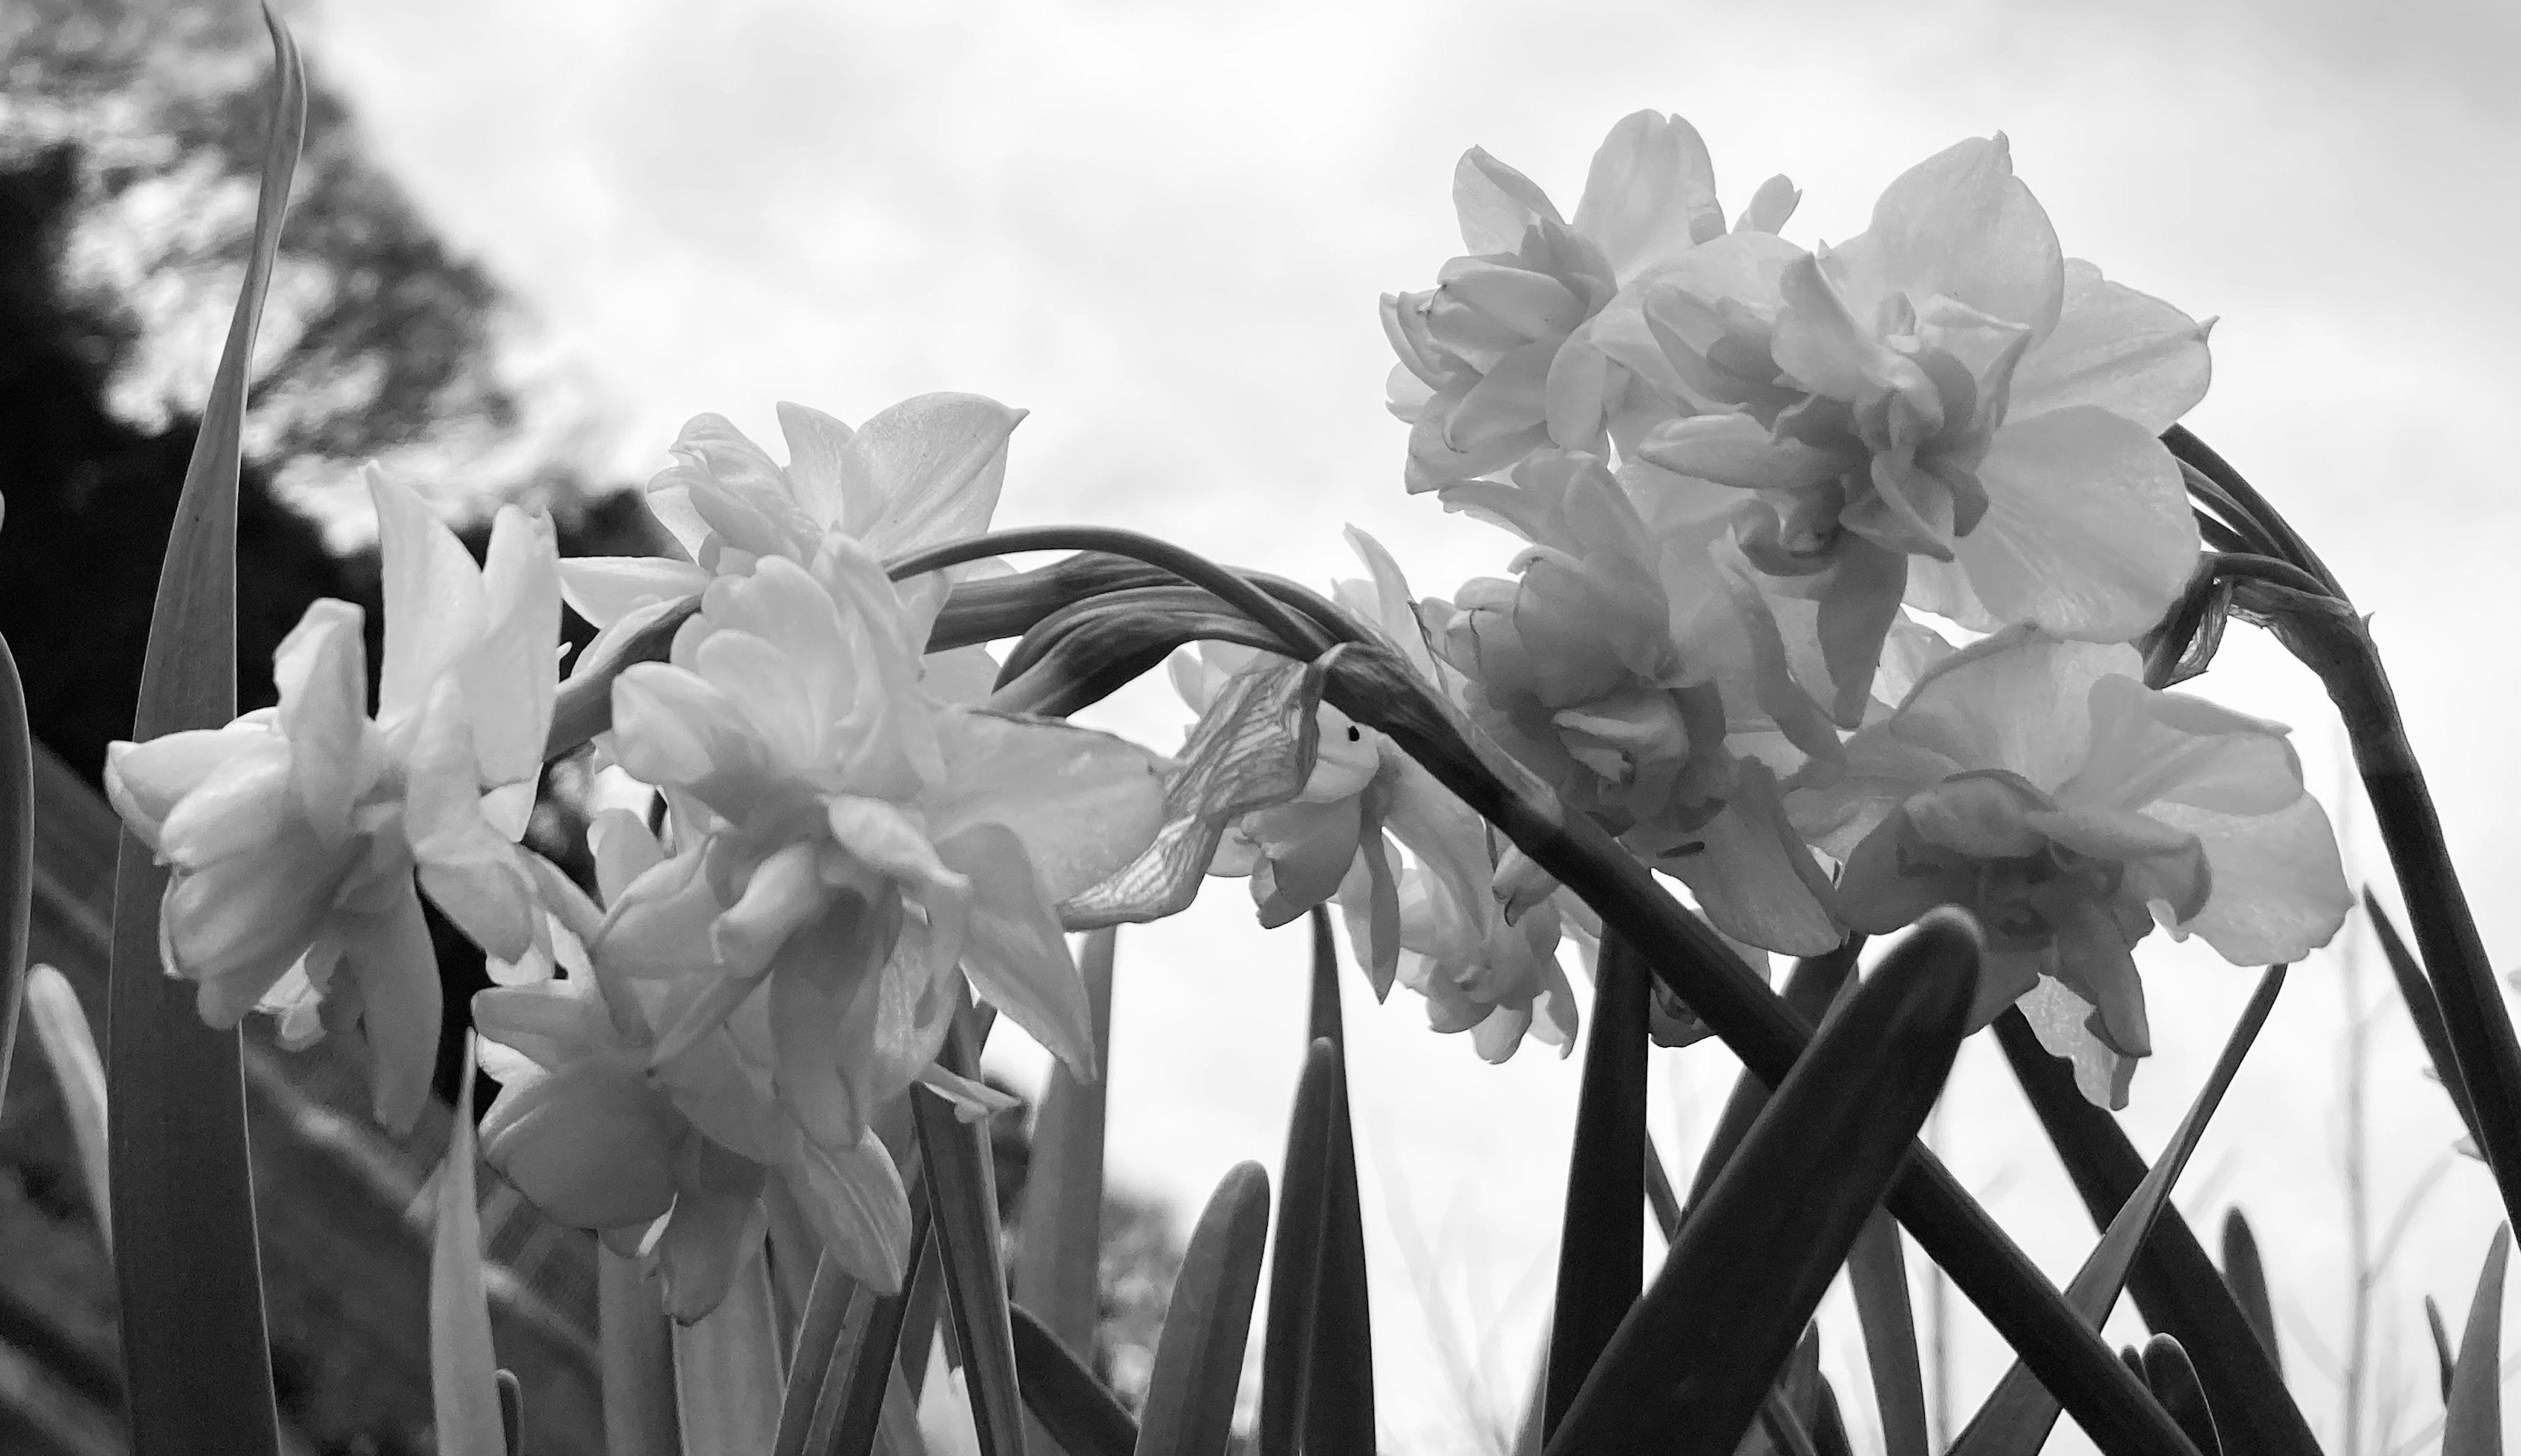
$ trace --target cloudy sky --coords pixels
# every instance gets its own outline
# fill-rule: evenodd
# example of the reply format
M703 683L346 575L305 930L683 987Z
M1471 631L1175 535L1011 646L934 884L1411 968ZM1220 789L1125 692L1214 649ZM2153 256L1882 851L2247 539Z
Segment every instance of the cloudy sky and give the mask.
M1890 177L1957 138L2001 129L2071 252L2217 324L2215 389L2190 422L2290 512L2375 620L2492 947L2521 961L2511 733L2518 510L2510 473L2521 219L2521 10L2489 0L2370 9L2343 4L1510 5L1481 0L1355 6L965 1L948 5L543 0L326 1L304 21L311 51L361 106L377 148L457 243L479 251L534 310L549 347L614 410L615 468L643 477L684 417L713 410L771 439L773 402L796 398L850 420L931 388L982 391L1033 411L1017 436L1002 521L1123 523L1243 564L1317 580L1350 570L1337 526L1353 521L1393 545L1423 593L1503 567L1509 542L1400 491L1401 428L1382 411L1378 293L1424 286L1457 246L1447 198L1454 158L1482 144L1572 205L1594 144L1627 111L1677 111L1706 134L1730 207L1777 171L1807 190L1789 236L1807 244L1855 234ZM1533 1050L1499 1069L1355 987L1350 1009L1382 1345L1378 1373L1393 1450L1450 1451L1519 1407L1545 1295L1577 1068ZM1301 1043L1301 940L1255 930L1237 886L1222 885L1188 917L1124 937L1112 1078L1117 1173L1192 1205L1235 1160L1276 1160ZM2335 953L2303 967L2188 1177L2191 1217L2249 1207L2281 1289L2288 1365L2323 1432L2336 1433L2345 1282L2336 1060L2350 971ZM1970 1050L1943 1132L1950 1161L2061 1280L2090 1234L1989 1048ZM2382 1288L2402 1438L2433 1414L2418 1297L2460 1310L2496 1216L2483 1169L2460 1162L2418 1209ZM2177 1119L2253 978L2169 947L2147 961L2159 1054L2139 1076L2129 1122L2149 1149ZM2380 1222L2448 1150L2454 1123L2393 1006L2375 1019L2370 1181ZM2350 858L2380 873L2360 805L2342 799L2332 719L2309 675L2242 630L2205 691L2296 728L2310 777L2350 824ZM1667 1147L1689 1151L1732 1073L1719 1051L1660 1055ZM1101 718L1170 749L1183 715L1157 690L1115 704ZM1998 1346L1964 1321L1953 1380L1966 1403L2000 1371ZM1866 1407L1851 1319L1824 1312L1842 1395Z

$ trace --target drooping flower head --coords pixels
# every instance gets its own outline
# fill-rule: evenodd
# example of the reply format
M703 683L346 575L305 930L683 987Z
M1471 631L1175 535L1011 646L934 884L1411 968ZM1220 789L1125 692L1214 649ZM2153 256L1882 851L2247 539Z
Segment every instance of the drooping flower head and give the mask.
M1856 930L1888 933L1940 903L1961 904L1980 919L1989 943L1975 1024L2020 1000L2049 1048L2076 1061L2080 1084L2092 1101L2122 1106L2134 1061L2150 1051L2144 997L2131 952L2157 922L2201 937L2235 965L2294 962L2335 935L2351 903L2328 819L2306 788L2284 729L2187 696L2146 688L2133 648L2063 641L2023 626L1983 640L1929 669L1895 715L1854 736L1841 762L1818 764L1789 797L1789 811L1818 846L1843 862L1839 909Z
M1615 124L1593 159L1584 194L1571 224L1530 179L1478 148L1466 153L1455 170L1454 197L1467 255L1446 262L1433 291L1384 296L1382 310L1386 333L1400 360L1390 381L1390 408L1412 426L1406 478L1412 491L1500 473L1541 447L1603 452L1608 432L1629 438L1673 407L1591 342L1588 326L1623 290L1725 231L1707 150L1694 128L1678 117L1641 111ZM1773 231L1791 212L1797 196L1784 178L1765 184L1736 228Z
M1707 482L1753 493L1739 514L1739 544L1774 589L1815 598L1831 680L1824 699L1847 727L1859 715L1877 653L1902 599L1982 631L2021 621L2078 640L2128 641L2155 624L2187 582L2199 543L2177 465L2156 437L2202 396L2208 376L2205 329L2173 307L2103 279L2092 265L2064 257L2045 212L2013 171L2003 137L1963 142L1912 168L1883 193L1866 233L1813 254L1765 236L1729 237L1679 259L1596 333L1614 358L1692 401L1697 411L1657 426L1637 453L1676 477L1668 489Z
M662 1062L703 1037L765 982L778 1095L802 1127L827 1147L852 1146L875 1109L906 1089L934 1061L959 997L958 965L974 988L1084 1076L1094 1066L1082 985L1062 936L1057 905L1123 865L1149 842L1162 817L1161 759L1107 734L937 702L921 684L918 650L928 620L902 600L862 544L836 532L825 535L810 565L764 555L748 574L716 576L675 640L670 662L631 665L614 682L614 753L630 774L682 797L695 853L628 887L614 914L657 917L657 933L644 939L656 975L673 975L696 959L715 966L719 982L660 1036Z
M224 727L110 746L107 792L125 822L172 870L160 924L166 972L199 982L199 1011L211 1026L231 1027L259 1003L284 1013L283 1037L301 1042L329 1029L356 1028L374 1051L376 1114L389 1127L407 1127L427 1094L440 1021L437 970L412 881L493 957L525 956L539 921L516 846L531 808L553 704L559 603L550 523L509 507L496 518L483 567L414 493L370 470L384 569L386 652L376 716L369 717L361 610L330 599L313 604L274 656L280 702Z

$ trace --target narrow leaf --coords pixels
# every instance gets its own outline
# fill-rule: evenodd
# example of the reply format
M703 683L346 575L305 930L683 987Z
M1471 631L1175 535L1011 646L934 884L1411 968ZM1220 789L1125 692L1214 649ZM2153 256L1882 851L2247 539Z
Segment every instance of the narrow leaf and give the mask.
M2281 1377L2282 1363L2268 1279L2253 1230L2239 1206L2228 1209L2222 1229L2223 1270L2231 1293L2264 1346L2269 1366Z
M1887 1212L1877 1209L1866 1221L1850 1253L1848 1269L1882 1424L1886 1456L1929 1456L1930 1434L1918 1344L1898 1227Z
M1758 1412L1758 1419L1776 1450L1786 1456L1819 1456L1812 1437L1776 1391L1772 1389L1764 1396Z
M1634 949L1616 934L1606 934L1600 955L1574 1132L1546 1370L1543 1440L1555 1432L1590 1371L1637 1297L1644 1278L1640 1213L1645 1194L1648 974Z
M108 1111L105 1072L84 1012L68 978L50 965L33 966L24 985L35 1035L61 1087L91 1207L111 1248L111 1204L108 1159Z
M775 1438L781 1403L783 1374L770 1275L757 1234L717 1307L692 1325L674 1324L670 1330L682 1450L695 1455L767 1456Z
M2481 1147L2478 1121L2456 1061L2438 1000L2424 972L2394 922L2367 887L2361 900L2426 1055L2473 1144Z
M1688 1199L1683 1203L1683 1222L1718 1178L1750 1126L1767 1104L1770 1085L1746 1067L1736 1078L1694 1174ZM1854 973L1865 937L1853 935L1840 947L1824 955L1799 958L1780 992L1785 1005L1808 1024L1817 1024Z
M1376 1443L1373 1340L1365 1244L1347 1069L1337 946L1327 906L1315 906L1311 913L1312 966L1308 1019L1311 1036L1329 1040L1334 1050L1334 1087L1319 1265L1313 1289L1310 1368L1305 1382L1305 1446L1319 1452L1373 1451Z
M430 1285L430 1332L433 1403L437 1448L448 1456L511 1456L503 1433L482 1258L476 1185L476 1152L472 1090L475 1050L468 1032L449 1144L435 1183L436 1203Z
M2179 1339L2199 1375L2213 1408L2224 1414L2219 1425L2226 1456L2319 1456L2320 1447L2287 1389L2259 1333L2175 1206L2165 1206L2128 1283L2145 1322ZM2151 1171L2114 1118L2083 1098L2069 1065L2048 1054L2020 1014L2008 1011L1994 1024L1999 1045L2093 1219L2105 1228Z
M1256 1446L1260 1456L1293 1456L1301 1447L1312 1356L1318 1339L1315 1327L1331 1146L1331 1119L1336 1093L1337 1050L1328 1038L1316 1038L1310 1045L1298 1086L1282 1166L1285 1183L1278 1209L1263 1343Z
M772 1450L774 1456L802 1456L827 1381L846 1361L848 1347L863 1334L877 1297L845 1273L827 1253L816 1265L790 1359Z
M1941 910L1929 914L1820 1028L1678 1234L1651 1289L1630 1310L1546 1449L1552 1453L1639 1450L1727 1451L1738 1441L1866 1220L1909 1154L1910 1144L1939 1093L1964 1032L1982 951L1975 926L1960 912Z
M2484 1263L2461 1341L2447 1400L2440 1456L2500 1456L2502 1449L2499 1388L2501 1374L2499 1340L2503 1285L2510 1246L2509 1227L2498 1226Z
M671 1322L664 1308L659 1289L644 1276L636 1258L619 1254L599 1242L595 1251L598 1316L598 1345L604 1415L604 1449L612 1456L682 1456L675 1399Z
M1027 1179L1016 1263L1016 1297L1072 1352L1090 1357L1100 1314L1100 1257L1111 1014L1116 929L1104 928L1085 935L1080 967L1087 993L1098 1079L1079 1083L1064 1064L1054 1062L1033 1132L1031 1171Z
M2117 1214L2067 1289L2066 1299L2090 1328L2099 1329L2116 1303L2139 1251L2280 992L2287 969L2279 965L2267 970L2206 1080L2161 1157ZM2059 1403L2019 1361L2010 1368L1953 1446L1953 1456L2031 1456L2041 1448L2059 1413Z
M2215 1420L2193 1366L2181 1345L2172 1336L2156 1334L2147 1342L2140 1358L2141 1369L2154 1395L2200 1451L2212 1456L2222 1450Z
M1675 1236L1682 1220L1682 1207L1666 1164L1649 1131L1647 1138L1645 1156L1645 1195L1655 1223L1667 1245Z
M522 1383L512 1371L503 1368L495 1371L496 1389L499 1403L501 1429L508 1456L524 1456L522 1430Z
M1054 1441L1071 1456L1131 1456L1140 1437L1137 1424L1118 1398L1085 1368L1047 1325L1019 1303L1011 1311L1014 1345L1027 1406Z
M1154 1362L1135 1453L1139 1456L1224 1456L1231 1436L1232 1418L1268 1227L1269 1192L1267 1176L1258 1163L1245 1161L1230 1169L1212 1197L1192 1236L1174 1285Z
M2429 1294L2423 1301L2430 1336L2437 1359L2440 1393L2447 1406L2452 1388L2455 1369L2455 1356L2439 1304Z
M194 987L162 975L158 918L168 873L126 828L117 855L108 1024L111 1187L129 1434L135 1456L179 1456L214 1439L224 1451L268 1456L278 1448L246 1123L239 1033L210 1031L197 1020ZM199 426L160 575L132 732L134 741L227 724L236 711L236 504L251 356L305 123L305 84L295 40L268 5L263 12L275 51L275 85L253 230L240 296Z
M910 1093L943 1279L945 1299L964 1359L964 1372L982 1456L1023 1456L1026 1446L1000 1244L991 1155L985 1123L961 1121L949 1102L916 1087ZM977 1073L960 1025L947 1037L938 1061L949 1071L968 1077Z
M33 868L33 771L32 749L22 680L5 639L0 637L0 1097L5 1097L23 1001L25 995ZM105 1204L97 1205L101 1223L108 1215Z

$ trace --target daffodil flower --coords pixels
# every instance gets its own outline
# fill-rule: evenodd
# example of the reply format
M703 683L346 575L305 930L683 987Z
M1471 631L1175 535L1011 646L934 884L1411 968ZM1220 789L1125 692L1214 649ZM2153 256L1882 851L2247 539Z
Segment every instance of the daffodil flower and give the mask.
M1667 559L1681 546L1652 530L1607 467L1594 456L1539 453L1517 468L1511 483L1479 481L1445 487L1445 503L1505 524L1532 544L1515 561L1516 577L1474 579L1449 603L1432 600L1418 605L1433 649L1462 677L1471 719L1512 755L1650 863L1687 882L1717 928L1753 943L1798 955L1826 950L1842 935L1827 910L1829 886L1785 819L1768 764L1727 747L1735 716L1760 723L1759 663L1783 673L1782 649L1760 649L1740 612L1759 597L1728 593L1704 548L1679 566ZM1835 752L1836 736L1815 720L1802 736L1808 751ZM1769 699L1808 705L1799 691Z
M1831 679L1826 701L1843 725L1856 726L1880 646L1903 600L1981 631L2027 621L2058 636L2127 642L2156 624L2188 579L2200 545L2177 467L2156 436L2201 398L2208 380L2207 329L2166 303L2105 280L2093 265L2064 257L2046 213L2013 171L2004 138L1966 140L1909 170L1882 194L1867 232L1816 255L1762 235L1723 238L1677 260L1598 333L1612 356L1690 401L1697 411L1656 426L1635 453L1670 473L1662 487L1682 492L1713 484L1753 494L1738 510L1738 542L1772 589L1814 599Z
M1000 714L937 701L920 685L917 650L927 619L903 602L864 545L837 532L824 535L811 566L764 555L748 574L712 578L665 662L631 665L615 681L613 750L623 769L685 802L683 831L701 847L625 889L615 915L657 920L661 932L625 952L624 976L678 976L697 952L665 928L703 922L718 981L660 1036L661 1065L707 1034L764 984L779 1099L822 1146L852 1146L872 1111L900 1093L933 1063L959 996L954 972L1084 1077L1095 1068L1083 989L1055 907L1128 863L1152 839L1163 817L1162 759L1117 738L1050 721Z
M1494 474L1546 446L1602 452L1607 432L1628 438L1673 410L1670 400L1633 386L1631 374L1591 342L1589 325L1621 294L1672 260L1726 232L1705 145L1687 121L1648 111L1617 122L1596 154L1573 223L1566 222L1537 185L1479 148L1466 153L1455 170L1454 196L1467 254L1444 264L1436 290L1383 297L1385 333L1400 359L1388 386L1391 409L1412 427L1406 479L1412 491ZM1765 185L1736 227L1772 232L1792 210L1798 196L1782 176Z
M713 1310L766 1222L762 1196L771 1178L785 1179L833 1258L856 1279L884 1292L899 1289L909 1247L910 1213L898 1170L881 1139L869 1128L840 1142L809 1137L776 1093L767 995L756 993L664 1066L653 1062L660 1037L719 984L720 971L708 957L709 917L685 902L680 926L635 891L646 878L689 882L636 816L616 808L599 816L588 831L606 912L545 863L537 879L556 919L564 974L538 982L491 987L475 995L474 1020L482 1036L481 1067L503 1086L481 1126L483 1157L555 1222L595 1231L624 1254L644 1253L663 1278L667 1310L688 1324ZM693 954L671 970L658 971L662 948L678 944Z
M1980 918L1989 947L1974 1018L1980 1025L2020 1000L2051 1051L2076 1061L2081 1086L2095 1103L2122 1106L2134 1061L2151 1050L2144 1000L2131 950L2158 921L2181 938L2194 933L2235 965L2294 962L2335 935L2351 903L2330 826L2281 727L2141 683L2141 658L2131 647L2064 641L2022 626L1973 644L1929 670L1893 716L1855 735L1842 761L1815 763L1787 800L1796 824L1844 865L1837 903L1854 929L1888 933L1938 904L1959 904Z
M377 716L369 718L361 610L330 599L313 604L274 656L280 703L222 727L109 748L107 792L123 820L172 871L160 912L165 971L200 983L199 1012L212 1027L231 1027L259 1003L284 1014L283 1036L293 1042L354 1026L373 1050L376 1116L389 1127L407 1128L427 1095L440 1022L440 982L413 882L493 957L516 960L529 951L540 917L516 846L532 805L554 696L559 601L550 523L509 507L498 514L482 567L416 495L371 470L384 568L386 648Z
M579 661L601 661L608 644L701 592L715 576L744 574L766 556L811 566L831 531L853 537L880 558L987 530L1003 484L1008 437L1026 413L974 394L932 393L894 404L854 430L822 412L785 402L776 407L790 457L784 468L723 417L704 414L687 423L671 449L675 461L647 486L647 503L682 554L678 557L572 558L561 565L568 605L601 630ZM912 588L918 592L941 591L941 580Z

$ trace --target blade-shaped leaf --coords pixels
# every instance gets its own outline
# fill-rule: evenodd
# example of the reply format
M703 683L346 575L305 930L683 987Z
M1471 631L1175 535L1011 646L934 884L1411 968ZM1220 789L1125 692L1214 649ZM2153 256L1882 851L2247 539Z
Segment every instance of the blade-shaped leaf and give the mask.
M1099 1319L1101 1221L1105 1177L1104 1156L1116 929L1105 928L1086 934L1080 960L1100 1078L1079 1083L1063 1064L1054 1062L1032 1137L1031 1172L1027 1177L1016 1266L1016 1297L1071 1351L1090 1355Z
M963 1122L950 1103L919 1087L910 1092L947 1306L961 1349L974 1423L983 1456L1023 1456L1025 1445L1022 1406L1012 1345L988 1132L985 1122ZM939 1063L955 1075L976 1075L975 1061L959 1025L940 1051Z
M1327 1037L1316 1037L1308 1049L1291 1115L1271 1268L1260 1381L1257 1439L1259 1456L1294 1456L1302 1441L1312 1353L1319 1341L1315 1328L1332 1139L1331 1120L1337 1094L1337 1049Z
M1770 1086L1746 1068L1736 1078L1694 1173L1688 1199L1681 1205L1683 1221L1715 1182L1749 1128L1767 1103ZM1853 935L1840 947L1824 955L1800 958L1793 967L1780 993L1785 1004L1809 1024L1817 1024L1854 973L1864 942L1862 935Z
M2166 1150L2118 1212L2066 1290L2067 1300L2089 1326L2098 1330L2117 1301L2137 1254L2280 992L2287 968L2278 966L2268 969ZM2059 1403L2021 1363L2013 1365L1953 1445L1953 1456L2033 1456L2043 1444L2059 1413Z
M1016 1355L1028 1409L1069 1456L1131 1456L1139 1437L1138 1425L1117 1398L1070 1351L1045 1323L1018 1303L1011 1311Z
M2223 1270L2232 1296L2264 1346L2269 1366L2281 1377L2282 1363L2269 1283L2253 1230L2239 1207L2228 1208L2222 1230Z
M1543 1438L1554 1433L1590 1371L1637 1297L1644 1278L1640 1213L1645 1194L1648 974L1631 945L1609 933L1599 955L1571 1155L1547 1363Z
M1866 1221L1851 1251L1848 1268L1882 1424L1886 1456L1929 1456L1930 1436L1919 1351L1899 1232L1889 1213L1877 1209Z
M22 680L4 637L0 639L0 1098L5 1096L25 987L33 874L33 814L32 749ZM107 1217L105 1205L98 1205L100 1219Z
M116 868L107 1051L115 1263L131 1448L139 1456L174 1456L213 1439L225 1452L276 1453L278 1439L260 1279L238 1032L211 1032L196 1017L194 987L162 975L158 913L169 875L127 828L121 836ZM294 37L266 6L277 64L270 128L245 277L180 493L159 583L131 737L138 741L228 723L236 711L235 517L251 356L305 123L305 84Z
M1726 1451L1738 1441L1860 1230L1902 1163L1945 1081L1965 1029L1982 952L1976 927L1958 911L1932 912L1822 1025L1668 1251L1655 1283L1630 1310L1546 1449L1552 1453L1643 1450Z
M2478 1123L2465 1081L2461 1078L2437 998L2423 970L2393 921L2367 887L2361 900L2428 1059L2473 1143L2480 1147Z
M1174 1285L1151 1373L1136 1450L1137 1456L1225 1456L1268 1226L1269 1191L1267 1176L1258 1163L1245 1161L1230 1169L1211 1198L1192 1236Z
M599 1243L596 1249L598 1342L604 1415L604 1449L612 1456L682 1456L675 1399L671 1322L664 1307L659 1288L645 1277L636 1258L616 1253Z
M2182 1346L2172 1336L2157 1334L2149 1340L2140 1356L2140 1367L2153 1393L2201 1452L2216 1453L2222 1449L2216 1423L2195 1371Z
M824 1387L837 1369L843 1367L855 1339L862 1338L877 1297L843 1271L835 1260L826 1254L816 1266L790 1360L772 1450L773 1456L802 1456Z
M111 1247L111 1218L107 1092L104 1069L84 1012L69 981L52 965L34 965L26 979L25 992L35 1035L60 1086L91 1206Z
M503 1432L482 1259L476 1186L476 1151L472 1094L474 1052L468 1032L457 1102L444 1161L435 1180L436 1205L430 1286L430 1331L433 1408L438 1449L450 1456L510 1456Z
M2452 1391L2455 1370L2455 1356L2439 1304L2429 1294L2423 1300L2429 1334L2437 1359L2440 1393L2447 1406Z
M2503 1285L2510 1246L2509 1227L2498 1226L2484 1263L2461 1341L2447 1400L2441 1456L2501 1456L2499 1332Z
M762 1456L771 1450L777 1432L783 1380L772 1285L761 1243L756 1234L719 1305L693 1325L674 1325L670 1330L682 1450L693 1453L725 1453L729 1456Z
M1328 907L1316 905L1311 912L1312 967L1308 1014L1309 1035L1332 1043L1335 1097L1329 1119L1328 1179L1324 1192L1320 1256L1313 1294L1310 1368L1305 1382L1305 1446L1315 1451L1369 1451L1375 1448L1376 1415L1372 1328L1365 1245L1347 1071L1338 953Z
M874 1299L862 1332L834 1348L834 1360L840 1367L826 1376L803 1450L810 1456L868 1456L888 1423L896 1388L908 1402L899 1360L906 1311L923 1287L937 1282L938 1268L933 1247L933 1215L921 1182L909 1189L912 1216L909 1261L911 1271L900 1294ZM926 1345L919 1350L919 1363L926 1364Z
M522 1436L523 1413L523 1395L521 1382L513 1372L503 1368L494 1371L504 1447L509 1456L524 1456Z
M2165 1206L2131 1276L2129 1287L2146 1322L2181 1340L2216 1410L2226 1413L2220 1426L2226 1456L2318 1456L2319 1446L2245 1311L2175 1206ZM2097 1226L2107 1227L2151 1170L2112 1116L2084 1099L2069 1065L2048 1054L2021 1015L2008 1012L1994 1024L1999 1046Z
M1244 811L1293 797L1312 772L1318 734L1318 684L1302 664L1271 660L1230 679L1196 724L1180 756L1181 765L1167 785L1165 825L1141 856L1110 880L1060 906L1063 922L1072 929L1158 919L1179 912L1195 896L1227 825Z

